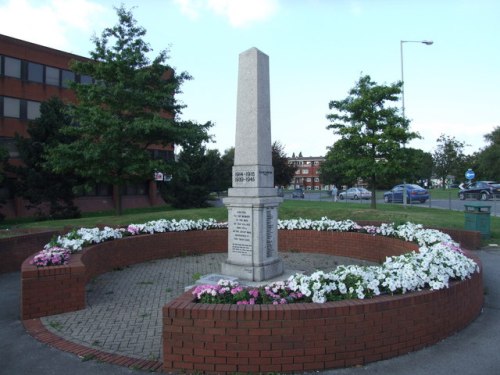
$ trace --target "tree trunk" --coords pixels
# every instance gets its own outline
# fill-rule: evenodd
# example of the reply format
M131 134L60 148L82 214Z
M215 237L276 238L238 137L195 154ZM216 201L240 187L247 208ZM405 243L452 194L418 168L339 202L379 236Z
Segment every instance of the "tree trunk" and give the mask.
M122 204L122 186L120 185L113 185L113 197L115 210L115 214L119 216L122 215L123 211Z

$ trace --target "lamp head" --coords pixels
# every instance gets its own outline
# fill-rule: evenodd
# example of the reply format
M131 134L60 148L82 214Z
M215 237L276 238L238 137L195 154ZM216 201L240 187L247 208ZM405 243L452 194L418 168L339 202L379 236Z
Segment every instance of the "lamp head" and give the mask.
M433 43L433 41L429 41L426 40L422 41L422 43L428 45L432 45Z

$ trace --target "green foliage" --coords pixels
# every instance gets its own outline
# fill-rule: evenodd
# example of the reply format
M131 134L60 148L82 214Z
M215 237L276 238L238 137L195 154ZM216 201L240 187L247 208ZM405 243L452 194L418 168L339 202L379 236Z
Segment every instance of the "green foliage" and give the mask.
M405 163L404 165L405 169L404 175L406 176L406 182L413 183L419 183L424 180L430 181L432 176L433 164L433 159L432 154L419 149L405 148L403 151L405 155L403 159ZM397 183L401 183L398 181L394 181L388 186L391 186Z
M165 63L168 58L168 50L163 50L151 61L147 56L153 51L143 39L147 30L137 25L133 15L123 7L117 8L118 24L103 31L100 38L93 37L95 49L91 54L91 61L74 61L71 68L76 74L92 76L94 84L73 84L78 101L71 109L73 124L64 129L65 134L75 139L72 143L60 145L49 153L48 163L55 172L74 171L79 175L96 183L112 184L121 187L127 184L150 180L155 169L171 174L174 165L151 159L148 147L153 144L185 146L208 139L207 130L212 124L208 123L202 125L177 120L182 108L175 98L183 82L191 78L186 72L176 73ZM121 215L121 199L117 199L117 213Z
M437 141L437 147L433 154L433 160L434 166L433 173L441 179L443 188L445 187L445 181L448 176L463 176L463 175L467 169L464 163L465 157L463 150L465 146L464 142L458 140L454 137L441 134Z
M292 165L288 163L288 159L285 153L283 145L279 141L275 141L272 145L272 163L274 170L274 185L280 187L289 185L292 179L295 174L296 168Z
M358 177L368 182L371 189L376 190L380 180L402 175L406 169L404 159L405 154L402 146L412 139L418 138L418 134L409 131L409 121L398 114L398 109L393 106L387 106L387 102L398 102L402 82L389 85L378 85L372 81L370 76L366 75L361 77L354 87L349 92L349 96L342 100L329 102L329 109L336 111L326 116L331 123L327 127L340 137L327 154L325 162L321 169L324 181L337 184L348 181L355 181ZM375 195L371 202L372 209L376 207Z
M489 143L482 151L478 153L477 158L478 169L476 173L479 179L485 180L489 180L500 181L500 162L499 164L500 156L500 126L497 126L492 132L484 136L485 140Z
M69 144L73 138L62 133L61 129L70 124L71 120L67 113L65 104L58 97L54 97L40 105L40 117L28 124L27 131L29 137L16 136L16 145L23 163L21 166L10 166L9 170L16 175L15 188L16 194L22 197L29 202L27 207L36 209L36 217L43 219L50 219L73 218L81 216L79 210L74 204L74 195L73 188L81 182L71 171L61 172L53 172L44 164L47 153L51 148ZM44 207L47 203L49 209L47 213Z
M173 207L179 208L206 207L210 192L219 186L218 177L221 166L219 153L215 150L207 150L202 144L194 145L185 146L179 155L178 160L170 182L161 184L160 191L164 200L171 203Z
M232 167L234 164L234 160L235 148L231 147L225 151L221 158L221 177L220 175L221 181L222 191L227 189L232 186Z

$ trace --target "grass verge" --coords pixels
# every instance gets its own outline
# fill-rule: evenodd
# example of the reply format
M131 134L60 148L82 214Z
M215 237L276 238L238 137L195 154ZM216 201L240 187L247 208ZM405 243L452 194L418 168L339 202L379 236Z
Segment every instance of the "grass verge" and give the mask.
M464 212L413 206L409 206L405 209L402 205L377 205L377 210L370 209L369 204L363 203L345 203L339 204L328 201L286 200L279 207L279 219L286 219L300 218L319 219L326 216L331 219L338 220L350 219L355 221L364 220L372 220L400 224L408 221L422 224L426 226L447 228L464 229ZM198 209L175 210L168 207L160 209L152 209L128 210L121 216L116 216L111 213L90 214L78 219L46 221L41 221L3 222L0 229L9 229L13 231L27 229L62 229L66 227L78 228L83 227L94 227L98 225L122 226L134 223L142 223L153 220L164 219L172 220L189 219L193 220L213 218L219 221L227 221L227 207L214 207ZM485 243L497 243L500 239L500 217L490 217L491 239Z

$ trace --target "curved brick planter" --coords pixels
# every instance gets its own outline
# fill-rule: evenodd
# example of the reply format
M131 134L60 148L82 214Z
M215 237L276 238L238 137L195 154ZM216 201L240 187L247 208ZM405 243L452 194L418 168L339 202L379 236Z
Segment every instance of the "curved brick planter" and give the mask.
M214 372L297 372L350 366L392 357L430 345L465 327L480 313L483 302L482 274L476 274L469 280L452 283L448 289L437 291L426 291L395 296L383 296L368 300L354 300L322 304L299 304L276 306L263 305L251 306L195 304L189 291L163 308L163 371ZM23 320L85 308L85 284L92 278L115 268L156 259L195 254L227 251L227 230L210 230L135 236L87 247L81 254L73 255L67 266L37 268L29 264L30 257L21 266L22 287L21 316ZM393 239L354 233L303 231L279 231L279 251L297 251L353 257L380 262L387 256L405 253L417 249L416 245ZM467 252L478 264L480 259Z
M227 230L211 230L207 231L173 232L128 237L118 240L105 242L85 248L81 254L73 254L67 265L43 267L38 268L30 264L32 255L24 261L21 267L21 320L29 319L84 309L86 305L85 300L85 285L94 277L107 272L133 264L140 263L152 260L197 254L227 251Z
M437 291L425 291L394 296L383 296L367 300L354 300L321 304L261 305L216 305L194 303L190 291L163 307L163 368L165 372L180 371L218 373L251 372L259 373L268 372L298 372L354 366L393 357L431 345L465 327L480 313L483 303L482 274L475 273L470 280L452 283L448 289ZM279 233L280 250L295 249L304 252L319 252L377 261L381 261L388 255L394 255L416 250L416 245L397 240L354 233L337 233L306 231L283 231ZM467 252L479 264L478 258Z

